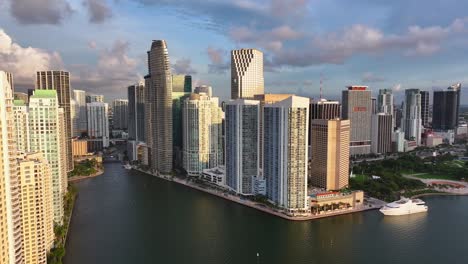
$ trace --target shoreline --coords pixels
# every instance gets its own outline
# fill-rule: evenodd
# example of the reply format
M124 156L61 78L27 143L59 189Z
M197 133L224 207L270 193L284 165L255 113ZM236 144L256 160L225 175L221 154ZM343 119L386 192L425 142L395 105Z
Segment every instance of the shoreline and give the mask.
M85 176L75 176L68 178L68 182L70 183L77 182L82 180L96 177L102 175L104 173L104 169L102 169L91 175Z
M449 193L445 193L441 192L439 193L425 193L412 196L410 197L412 198L416 198L428 196L468 196L468 194Z
M177 183L182 185L202 192L207 193L226 200L231 201L244 206L252 208L271 215L279 217L286 220L295 221L308 221L330 217L349 214L367 211L380 209L380 207L375 206L369 207L365 207L350 209L339 210L328 213L318 214L320 215L300 216L291 216L279 211L270 208L263 204L249 200L240 198L242 197L227 194L219 191L207 189L197 185L188 183L186 180L182 180L175 177L167 177L155 175L149 172L135 168L131 168L134 170L168 181Z

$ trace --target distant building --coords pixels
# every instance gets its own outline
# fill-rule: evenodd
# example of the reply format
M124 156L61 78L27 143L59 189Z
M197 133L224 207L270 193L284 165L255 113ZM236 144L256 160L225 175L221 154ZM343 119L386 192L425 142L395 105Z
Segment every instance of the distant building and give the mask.
M461 93L461 83L458 83L453 85L448 88L449 91L455 91L457 94L457 105L456 116L457 116L456 120L457 120L456 124L458 127L459 123L459 115L460 117L459 111L460 107Z
M313 120L317 120L321 119L328 120L336 119L341 117L341 104L337 101L329 101L325 99L321 99L317 101L311 99L310 104L310 112L309 117L310 115L309 128L309 147L312 143L312 136L311 125ZM310 158L312 157L312 153L308 153L310 154Z
M264 83L263 60L263 53L256 49L240 49L240 50L231 50L231 99L253 99L255 94L264 94Z
M312 185L330 190L339 190L349 185L349 159L350 121L337 119L329 120L318 119L311 121L312 154L310 180Z
M266 181L266 193L268 198L278 206L285 209L290 212L295 212L300 213L308 211L307 194L307 180L308 146L309 98L295 96L291 96L284 100L270 105L265 105L264 114L264 130L269 132L264 134L264 177Z
M367 86L349 86L348 89L342 92L342 119L350 120L351 124L350 153L351 156L367 154L371 153L371 115L372 111L371 92Z
M173 147L173 152L174 166L178 167L182 167L183 159L183 155L182 151L183 145L183 137L182 133L183 129L182 124L182 105L185 99L189 97L191 93L192 89L192 80L190 75L172 75L172 83L173 87L172 96L172 119Z
M398 129L394 132L393 133L393 152L404 152L405 150L405 137L404 132Z
M253 195L253 177L258 175L259 163L259 132L260 102L254 100L238 99L226 102L225 121L225 149L226 185L237 193L244 195Z
M14 95L14 100L23 100L26 105L29 103L29 98L28 94L20 92L15 92Z
M128 87L128 127L129 139L139 141L145 141L145 89L144 82L139 82L138 84L132 85Z
M14 100L14 104L13 108L15 121L14 124L15 128L16 142L17 150L25 153L30 151L29 142L30 142L29 133L29 118L28 107L23 100Z
M73 90L74 99L76 103L75 109L77 122L76 127L77 130L75 134L80 135L87 132L86 100L86 92L82 90Z
M210 86L204 85L200 85L202 86L195 87L194 92L194 93L198 94L202 93L206 93L208 96L212 97L212 87Z
M185 99L182 106L183 119L183 167L189 176L198 176L206 169L214 168L222 164L223 157L222 132L222 122L223 114L219 104L219 99L216 97L210 97L204 93L198 94L192 93L189 98Z
M87 103L99 102L103 103L104 101L104 96L102 95L90 94L86 94L85 101Z
M392 134L393 130L392 121L392 115L384 113L380 113L372 116L372 153L379 154L384 154L392 152Z
M457 113L458 113L457 105L458 103L458 92L454 90L445 90L443 91L434 91L433 106L433 113L432 128L436 130L453 130L457 127L458 119Z
M407 89L405 92L405 96L403 108L402 129L405 134L405 139L409 141L415 141L418 145L421 144L422 125L421 112L422 111L421 104L421 95L419 89Z
M383 113L388 114L392 116L392 131L396 126L395 119L394 98L393 93L391 89L381 89L380 88L379 93L377 100L378 106L377 105L378 113Z
M74 139L73 138L72 143L73 156L76 157L86 156L90 154L88 151L88 141L86 140L80 140Z
M108 107L108 103L94 102L92 103L87 103L88 131L89 137L93 139L102 139L102 145L104 148L109 147L109 130Z
M124 99L117 99L113 101L112 110L113 108L113 129L122 130L127 130L128 128L128 100Z
M429 127L429 105L430 95L428 91L420 91L421 97L421 116L422 126L425 127Z
M378 111L377 98L372 97L371 100L371 104L372 114L376 114Z

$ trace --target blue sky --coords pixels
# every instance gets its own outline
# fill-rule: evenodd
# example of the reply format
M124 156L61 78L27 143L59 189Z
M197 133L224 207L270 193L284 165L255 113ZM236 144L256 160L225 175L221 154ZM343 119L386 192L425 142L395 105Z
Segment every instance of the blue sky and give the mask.
M324 76L324 93L327 98L338 99L341 91L347 84L368 84L374 92L381 88L394 88L397 94L408 87L429 90L444 88L455 82L468 83L468 1L360 0L349 1L343 0L206 0L202 1L188 0L0 0L0 69L14 72L17 90L33 87L34 71L49 69L65 69L71 71L73 88L103 94L110 100L126 96L126 86L136 82L146 74L146 53L153 39L165 39L168 43L170 57L174 72L192 74L196 84L207 84L212 86L215 94L226 100L230 93L229 50L237 48L258 48L265 53L265 84L267 92L294 92L300 95L317 97L319 93L320 74ZM465 103L468 99L467 92L463 92Z

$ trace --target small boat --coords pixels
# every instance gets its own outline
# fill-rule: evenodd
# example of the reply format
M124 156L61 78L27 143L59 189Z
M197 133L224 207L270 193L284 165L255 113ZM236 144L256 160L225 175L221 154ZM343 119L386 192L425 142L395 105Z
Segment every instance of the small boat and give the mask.
M385 215L393 216L413 214L416 213L427 212L429 207L425 205L425 202L419 199L413 199L403 198L399 200L391 203L386 204L385 206L380 209L380 212Z
M123 167L127 170L131 170L132 168L133 167L129 164L124 164Z

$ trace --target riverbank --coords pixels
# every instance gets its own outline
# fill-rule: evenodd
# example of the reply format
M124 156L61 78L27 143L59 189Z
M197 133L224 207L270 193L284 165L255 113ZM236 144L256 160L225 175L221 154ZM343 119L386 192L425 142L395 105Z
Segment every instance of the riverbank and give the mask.
M468 195L468 183L466 182L450 180L434 179L426 179L416 177L420 174L414 174L410 175L403 175L403 177L410 179L418 180L422 182L437 192L431 193L425 193L415 196L416 197L435 195L464 195L462 196Z
M311 215L292 216L287 214L283 211L268 207L265 204L252 201L239 196L229 194L225 192L215 189L208 189L200 186L190 181L170 176L164 176L156 175L146 171L133 167L133 169L141 172L147 174L169 181L174 182L199 191L203 192L249 207L287 220L294 221L307 221L319 219L329 217L335 216L355 213L379 209L385 204L384 202L376 199L371 199L375 202L366 206L361 206L357 208L343 209L327 212L321 214L315 215L309 214Z
M102 168L103 169L98 169L98 171L90 175L84 176L73 176L68 178L68 182L70 183L79 181L90 178L96 177L102 175L104 173L104 169Z

